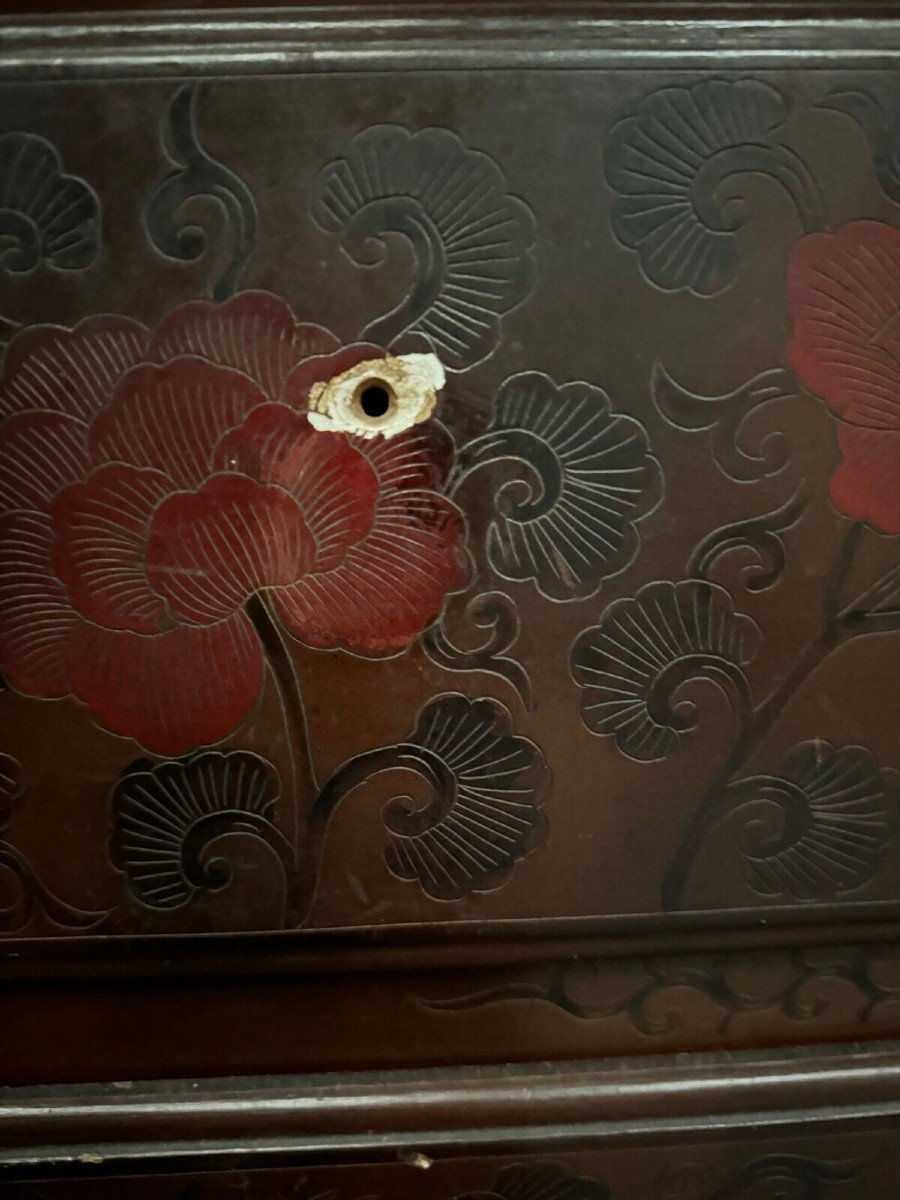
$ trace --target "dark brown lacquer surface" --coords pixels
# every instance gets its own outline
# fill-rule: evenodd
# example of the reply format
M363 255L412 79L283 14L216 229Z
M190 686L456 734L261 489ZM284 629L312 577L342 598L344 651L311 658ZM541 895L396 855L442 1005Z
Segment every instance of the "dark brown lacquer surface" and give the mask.
M900 986L900 136L894 21L669 24L525 11L484 19L459 8L454 16L346 14L9 21L0 71L0 458L0 661L0 917L6 994L0 1071L12 1082L496 1061L883 1036L897 1032ZM433 349L448 374L435 416L390 439L315 432L305 418L312 387L365 358ZM570 1196L564 1185L529 1191L514 1166L434 1185L433 1195ZM684 1181L646 1194L739 1196L728 1162L705 1192ZM613 1173L585 1166L598 1199L614 1187Z

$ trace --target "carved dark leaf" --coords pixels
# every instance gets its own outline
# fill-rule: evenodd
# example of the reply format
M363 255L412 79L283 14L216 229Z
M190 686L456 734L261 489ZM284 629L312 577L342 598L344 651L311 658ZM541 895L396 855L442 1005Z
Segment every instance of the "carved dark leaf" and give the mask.
M495 484L495 516L488 530L487 551L493 569L508 580L534 580L543 596L556 600L582 599L595 593L603 580L624 569L634 559L640 543L636 523L656 506L661 496L662 480L659 464L649 451L647 433L635 419L613 412L608 395L587 383L574 383L559 387L543 373L526 373L507 379L497 395L488 432L465 446L459 456L456 487L477 467L491 470L488 485ZM510 467L523 463L529 473L525 479L509 479Z
M743 223L742 202L733 199L721 204L716 193L726 177L745 172L761 172L777 180L793 198L806 229L822 225L821 203L815 183L800 158L771 137L787 118L787 107L782 95L766 83L754 80L707 79L690 87L667 87L651 94L642 102L637 115L622 120L612 128L604 157L607 181L615 193L611 223L621 243L636 250L647 279L664 290L687 289L706 296L721 290L732 279L738 256L736 233Z
M580 1176L571 1168L563 1164L549 1161L512 1164L502 1169L492 1187L485 1192L473 1193L456 1200L609 1200L610 1194L608 1187L593 1179Z
M101 911L89 911L80 909L61 900L45 886L26 855L10 842L0 835L0 933L18 932L26 928L37 912L41 913L60 928L84 930L98 925L108 913ZM15 757L0 752L0 834L4 830L23 792L24 780L22 764Z
M805 481L800 484L792 497L772 511L722 526L703 538L694 550L688 565L688 574L707 579L723 557L736 551L750 555L750 562L742 569L741 582L749 592L761 592L771 587L781 579L787 566L786 552L781 535L796 524L803 516L811 494L811 487Z
M727 1200L746 1195L770 1196L779 1200L824 1200L834 1194L833 1182L859 1181L860 1163L855 1161L826 1161L813 1159L799 1155L786 1153L767 1155L748 1164L730 1175L713 1193L712 1200Z
M30 271L42 262L67 270L87 267L97 258L100 242L100 207L98 197L86 182L65 172L57 150L41 137L23 132L13 132L0 135L0 266L14 272Z
M896 100L889 104L868 93L854 91L832 93L817 103L817 107L835 110L844 113L855 121L866 134L872 148L875 174L883 190L895 202L900 204L900 120Z
M518 639L520 628L518 612L510 597L500 592L488 592L474 595L465 600L461 615L450 597L440 617L422 635L422 645L429 658L438 665L450 671L491 673L508 682L516 691L526 709L531 711L532 691L530 676L524 665L507 653ZM470 644L472 629L479 635L476 646ZM460 633L466 640L464 645L457 643Z
M457 371L488 357L496 345L501 319L526 297L533 278L531 247L534 237L533 217L522 201L508 194L501 170L486 154L467 149L450 130L433 128L413 133L392 124L369 128L354 138L343 157L327 165L316 180L312 214L323 230L341 234L346 250L357 264L374 265L383 257L385 237L392 234L408 239L416 259L416 278L407 297L394 311L368 325L362 337L388 347L404 332L417 331L428 338L446 366Z
M422 757L440 783L428 808L412 811L398 799L387 808L385 817L391 837L385 852L388 868L402 879L417 880L428 895L440 899L452 899L501 886L514 864L542 843L547 826L540 805L549 785L549 772L537 745L513 732L508 712L497 703L487 699L471 700L461 695L446 695L433 700L422 711L406 747Z
M147 907L164 910L177 908L189 902L201 890L214 890L225 886L231 877L227 864L220 859L209 861L204 858L205 846L223 833L243 831L257 834L280 848L282 839L271 823L271 815L281 787L273 765L250 751L206 752L186 761L172 760L154 766L141 759L119 779L112 793L113 830L112 855L125 873L134 895Z
M722 588L698 579L678 583L654 582L646 585L632 598L619 599L606 609L598 625L583 632L573 646L571 662L574 679L582 689L581 716L590 731L614 739L621 753L640 761L661 760L673 752L696 723L696 705L686 698L677 703L678 690L695 679L712 681L726 694L733 708L745 709L749 703L749 691L743 668L754 659L759 643L759 629L750 617L735 612L730 595Z
M655 365L651 386L653 399L658 411L675 428L686 431L708 431L715 459L725 474L736 482L751 482L777 474L785 468L789 458L789 445L783 432L774 429L761 433L751 440L750 423L779 401L794 399L800 394L796 381L789 371L779 368L762 372L731 392L720 395L703 395L691 392L676 382L660 363Z
M745 822L740 845L746 856L745 874L754 890L767 895L785 895L808 901L829 899L868 883L888 851L900 800L900 775L891 769L881 768L869 750L859 746L837 747L818 739L798 745L789 754L778 776L759 776L738 781L732 788L733 795L756 810L760 801L775 805L776 821L755 815Z
M160 181L147 201L144 212L144 221L150 242L162 253L172 258L187 261L197 260L206 249L207 236L199 226L183 224L182 209L185 203L197 197L209 197L218 201L224 211L232 244L232 255L224 272L212 288L213 298L220 301L229 297L235 290L256 242L256 209L252 194L244 182L233 172L207 154L198 140L196 124L197 85L188 84L178 90L167 112L162 131L163 146L174 168Z
M858 1181L860 1163L852 1161L821 1161L794 1154L771 1154L752 1161L733 1172L713 1186L714 1175L708 1164L696 1162L681 1163L661 1176L658 1182L659 1200L736 1200L753 1197L771 1200L822 1200L833 1195L832 1182Z

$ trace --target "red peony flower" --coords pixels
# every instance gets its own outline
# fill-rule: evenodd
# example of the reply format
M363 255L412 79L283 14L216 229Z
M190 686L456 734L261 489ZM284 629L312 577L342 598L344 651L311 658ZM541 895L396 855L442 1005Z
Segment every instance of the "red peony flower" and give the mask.
M464 585L468 572L461 514L437 489L444 483L452 452L447 436L431 422L392 438L367 441L313 430L304 415L310 387L384 351L368 346L338 347L333 337L316 326L297 325L286 305L264 293L243 293L221 305L188 302L171 313L153 333L124 316L95 316L72 330L46 326L26 330L9 345L0 386L0 658L10 682L25 693L48 698L74 695L108 728L162 754L177 754L224 737L243 719L259 694L264 672L263 648L244 606L260 588L289 631L307 645L375 656L402 650L439 613L446 593Z
M795 332L789 348L789 359L802 384L825 401L840 418L838 441L843 460L831 480L832 501L841 512L888 534L900 534L900 231L881 223L866 221L849 224L836 233L813 234L800 241L793 252L788 274L788 296Z

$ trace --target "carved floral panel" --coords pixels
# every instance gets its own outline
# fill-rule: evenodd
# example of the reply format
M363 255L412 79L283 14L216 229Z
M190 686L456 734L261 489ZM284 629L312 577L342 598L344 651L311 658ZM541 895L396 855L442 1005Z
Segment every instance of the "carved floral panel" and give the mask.
M409 929L478 921L590 919L592 929L656 930L672 912L803 924L826 913L900 913L900 740L900 182L895 80L888 72L663 72L458 72L398 81L391 74L9 87L0 128L0 332L2 336L0 914L5 935L30 939L288 930ZM407 420L383 379L420 355L437 356L438 399L412 392ZM354 394L368 423L348 430L318 420L317 404L348 372L371 388Z

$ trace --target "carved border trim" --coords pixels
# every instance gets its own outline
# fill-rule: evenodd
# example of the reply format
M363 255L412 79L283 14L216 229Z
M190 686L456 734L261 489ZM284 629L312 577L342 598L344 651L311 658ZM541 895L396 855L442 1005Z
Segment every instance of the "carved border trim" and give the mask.
M197 1167L292 1165L298 1163L395 1161L417 1155L438 1159L476 1152L514 1153L533 1148L546 1155L564 1149L644 1143L660 1144L690 1132L691 1139L720 1138L724 1130L775 1133L784 1128L809 1133L891 1126L900 1121L900 1042L884 1042L861 1049L829 1046L735 1054L715 1053L485 1068L235 1080L191 1080L119 1086L62 1086L0 1090L0 1182L35 1177L141 1174Z
M808 67L851 65L857 69L886 69L894 65L900 52L900 24L887 5L819 5L807 0L788 6L756 3L742 19L723 24L709 5L656 6L667 19L639 20L641 5L568 5L550 14L536 6L508 4L485 11L467 4L445 10L407 6L350 6L331 12L315 9L215 12L198 17L170 14L50 15L8 21L0 41L0 81L154 78L343 72L491 69L551 70L665 66L666 70L745 67L776 69L795 64L799 56Z
M91 979L278 975L490 966L583 957L606 958L808 946L900 942L900 903L857 904L852 913L829 904L810 908L686 912L645 916L466 921L397 926L223 934L122 937L25 938L0 944L0 980L82 978L89 969Z

